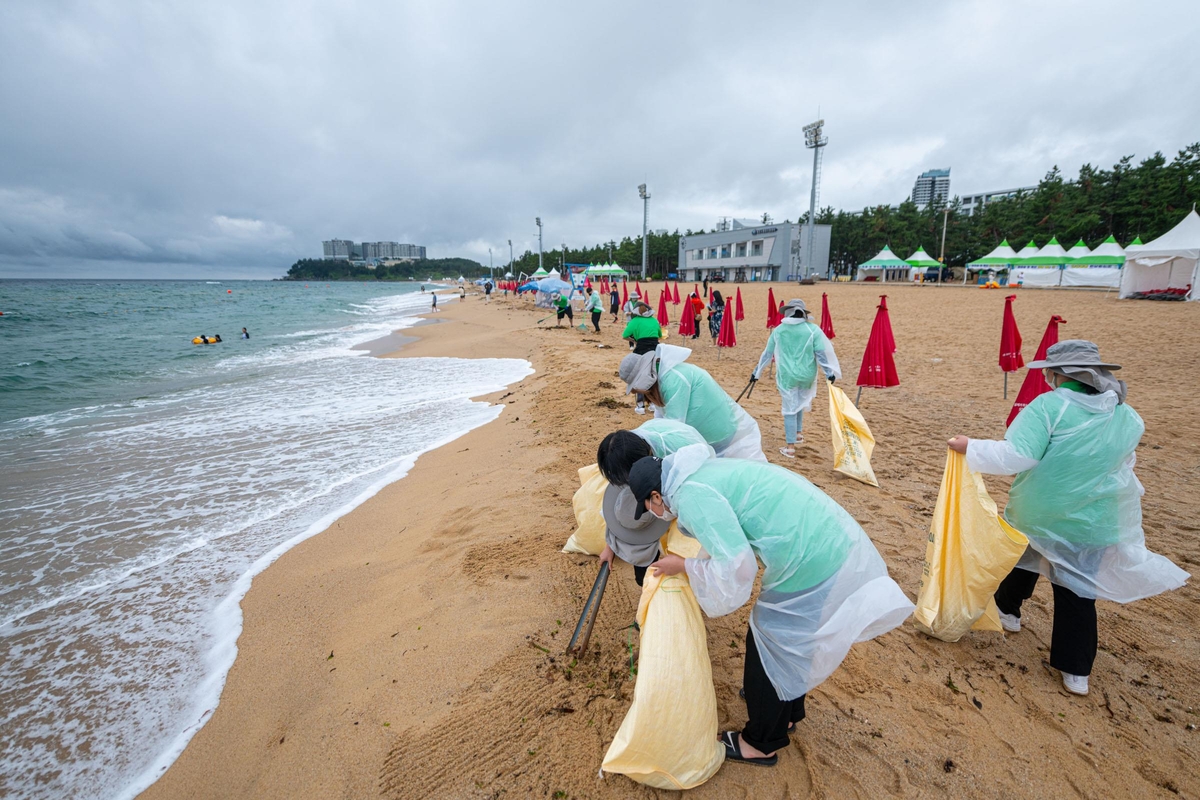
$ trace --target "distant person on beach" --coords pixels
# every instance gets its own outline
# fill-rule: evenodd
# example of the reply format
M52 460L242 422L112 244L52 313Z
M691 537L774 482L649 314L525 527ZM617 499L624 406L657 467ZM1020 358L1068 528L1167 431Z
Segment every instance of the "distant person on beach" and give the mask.
M694 339L699 338L700 332L700 325L705 304L696 293L692 293L688 300L693 315L694 323L694 331L692 337Z
M561 327L564 317L569 320L568 324L573 326L573 314L570 302L568 298L559 292L555 292L551 299L552 304L556 310L556 327Z
M643 457L630 470L627 482L636 502L635 520L648 513L662 520L675 520L703 545L702 557L686 559L671 553L650 565L654 575L687 575L697 602L709 617L727 616L745 605L752 596L761 561L763 568L761 591L750 612L741 685L748 712L745 728L720 734L727 760L773 767L778 751L788 746L797 723L806 718L805 696L836 671L854 643L871 640L901 625L915 607L889 575L886 564L861 526L836 502L800 475L775 465L736 459L713 458L707 445L690 445L665 458Z
M466 292L465 285L460 284L460 299L465 301L466 297Z
M603 313L603 301L599 293L589 286L586 290L587 299L585 305L585 310L590 312L591 316L591 320L596 333L600 333L600 320Z
M1121 366L1103 361L1094 342L1067 339L1049 347L1045 359L1027 364L1030 370L1042 370L1053 391L1038 396L1015 417L1003 440L993 441L956 436L949 440L949 448L965 455L970 470L997 475L1015 475L1003 517L1029 538L1029 547L994 595L1004 630L1020 632L1022 603L1031 597L1039 577L1045 576L1052 585L1054 602L1049 664L1059 670L1067 693L1088 695L1089 679L1098 647L1096 599L1127 603L1181 587L1190 575L1165 558L1146 549L1142 524L1142 486L1133 471L1137 449L1145 427L1141 418L1126 402L1127 385L1112 374Z
M706 296L708 295L708 280L706 276L702 282L703 291Z
M653 352L627 355L620 363L619 377L627 383L627 392L641 392L656 408L656 415L684 422L697 430L720 457L752 459L765 462L758 425L720 386L704 369L686 362L692 351L686 348L660 343Z
M634 354L653 353L659 342L662 332L661 325L653 315L653 311L648 304L639 302L635 310L635 314L629 321L622 334L622 338L628 341ZM645 394L638 392L636 396L635 412L639 414L645 414Z
M640 300L640 296L638 291L630 292L629 299L624 305L622 310L626 319L631 319L636 313L638 304Z
M425 291L425 287L423 283L420 288L421 292L424 293Z
M613 323L615 324L619 321L618 317L620 306L620 297L619 293L615 288L611 288L609 294L610 312L613 317Z
M247 341L250 337L247 328L243 327L241 331L241 338Z
M710 301L708 305L708 325L712 341L712 345L715 346L719 335L723 317L725 310L725 304L719 291L713 290Z
M437 312L439 311L437 303L437 295L436 291L431 292L432 302L431 312Z
M492 293L493 287L492 283L490 281L484 284L485 296L485 302L490 302L490 294Z
M756 368L752 371L751 382L757 381L765 368L773 359L777 364L775 378L781 398L785 432L785 444L779 452L787 458L795 458L795 445L804 441L802 430L804 412L810 411L817 389L817 367L821 368L827 380L833 381L841 378L841 370L831 343L813 321L802 299L793 299L783 305L784 315L780 325L773 329Z

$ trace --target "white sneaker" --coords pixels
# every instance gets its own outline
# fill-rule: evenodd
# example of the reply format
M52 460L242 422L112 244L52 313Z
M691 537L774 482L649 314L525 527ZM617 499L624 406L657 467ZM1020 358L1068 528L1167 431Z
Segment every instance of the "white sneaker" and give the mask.
M643 416L646 412L644 406L639 405L635 407L635 413Z
M1007 614L1003 612L999 612L999 618L1003 628L1006 632L1019 632L1021 629L1020 617Z
M1089 695L1089 676L1073 675L1063 672L1062 677L1064 687L1068 692L1076 695L1085 696Z

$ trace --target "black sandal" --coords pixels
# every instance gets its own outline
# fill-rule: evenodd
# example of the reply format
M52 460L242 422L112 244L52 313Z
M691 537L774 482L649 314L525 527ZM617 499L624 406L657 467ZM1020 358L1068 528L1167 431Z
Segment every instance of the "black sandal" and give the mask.
M767 767L776 765L778 758L778 754L773 754L767 757L752 758L743 756L740 750L740 734L735 731L726 731L719 737L725 748L725 757L727 761L737 761L749 764Z

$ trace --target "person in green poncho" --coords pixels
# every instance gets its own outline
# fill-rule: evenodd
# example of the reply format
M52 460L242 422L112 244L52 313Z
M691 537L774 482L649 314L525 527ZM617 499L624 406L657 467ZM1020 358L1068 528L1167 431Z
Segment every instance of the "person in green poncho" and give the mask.
M817 369L819 365L829 381L841 379L841 370L831 343L816 324L812 323L803 300L795 299L787 302L782 309L784 316L780 325L773 330L757 366L751 376L751 382L757 381L763 370L773 358L777 363L776 382L781 397L785 431L785 445L779 452L787 458L795 458L795 444L803 442L802 429L804 411L811 411L812 401L816 394Z
M777 761L776 752L789 744L789 735L805 716L804 696L836 670L854 643L869 640L902 624L914 606L888 575L885 563L861 527L844 509L804 478L781 467L739 459L712 458L709 447L692 444L663 459L648 456L634 463L627 480L637 504L635 519L648 512L662 520L678 519L680 529L695 537L704 548L697 559L668 555L651 564L656 574L686 574L699 605L710 616L725 616L741 607L751 598L760 560L764 568L761 591L751 611L744 664L743 691L749 718L743 730L721 733L727 758L771 767Z
M655 407L655 415L684 422L696 429L721 457L750 458L766 462L761 446L761 436L757 424L720 386L705 370L686 362L692 350L671 345L659 344L653 353L632 354L622 359L618 373L627 385L627 392L642 392Z
M1111 374L1121 366L1103 361L1094 342L1067 339L1048 348L1045 360L1029 363L1029 369L1042 369L1053 391L1039 396L1017 414L1002 441L992 441L953 437L948 446L966 455L968 468L984 474L1014 475L1004 519L1030 539L1028 549L994 594L1002 625L1008 632L1020 632L1022 602L1030 597L1041 575L1052 583L1054 604L1049 664L1061 672L1064 688L1072 694L1088 695L1090 674L1098 646L1096 598L1126 603L1182 586L1189 575L1169 560L1146 549L1140 498L1144 491L1133 470L1144 423L1126 401L1127 386Z
M555 308L557 313L556 327L561 327L564 317L569 321L568 325L573 325L573 314L569 299L559 292L555 292L551 299L552 304Z
M603 313L603 301L599 293L590 286L586 288L586 295L585 310L591 313L591 320L596 333L600 333L600 319Z

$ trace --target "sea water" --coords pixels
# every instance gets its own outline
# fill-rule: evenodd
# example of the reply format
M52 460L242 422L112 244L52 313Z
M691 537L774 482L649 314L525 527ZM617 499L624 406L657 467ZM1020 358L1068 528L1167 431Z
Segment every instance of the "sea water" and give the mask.
M277 557L407 472L419 455L495 418L503 408L470 399L515 383L531 372L528 362L513 359L373 358L351 347L413 324L431 301L416 285L340 283L1 281L0 297L0 797L129 797L161 775L215 708L241 631L240 601L254 577ZM199 334L223 336L221 345L192 345Z

